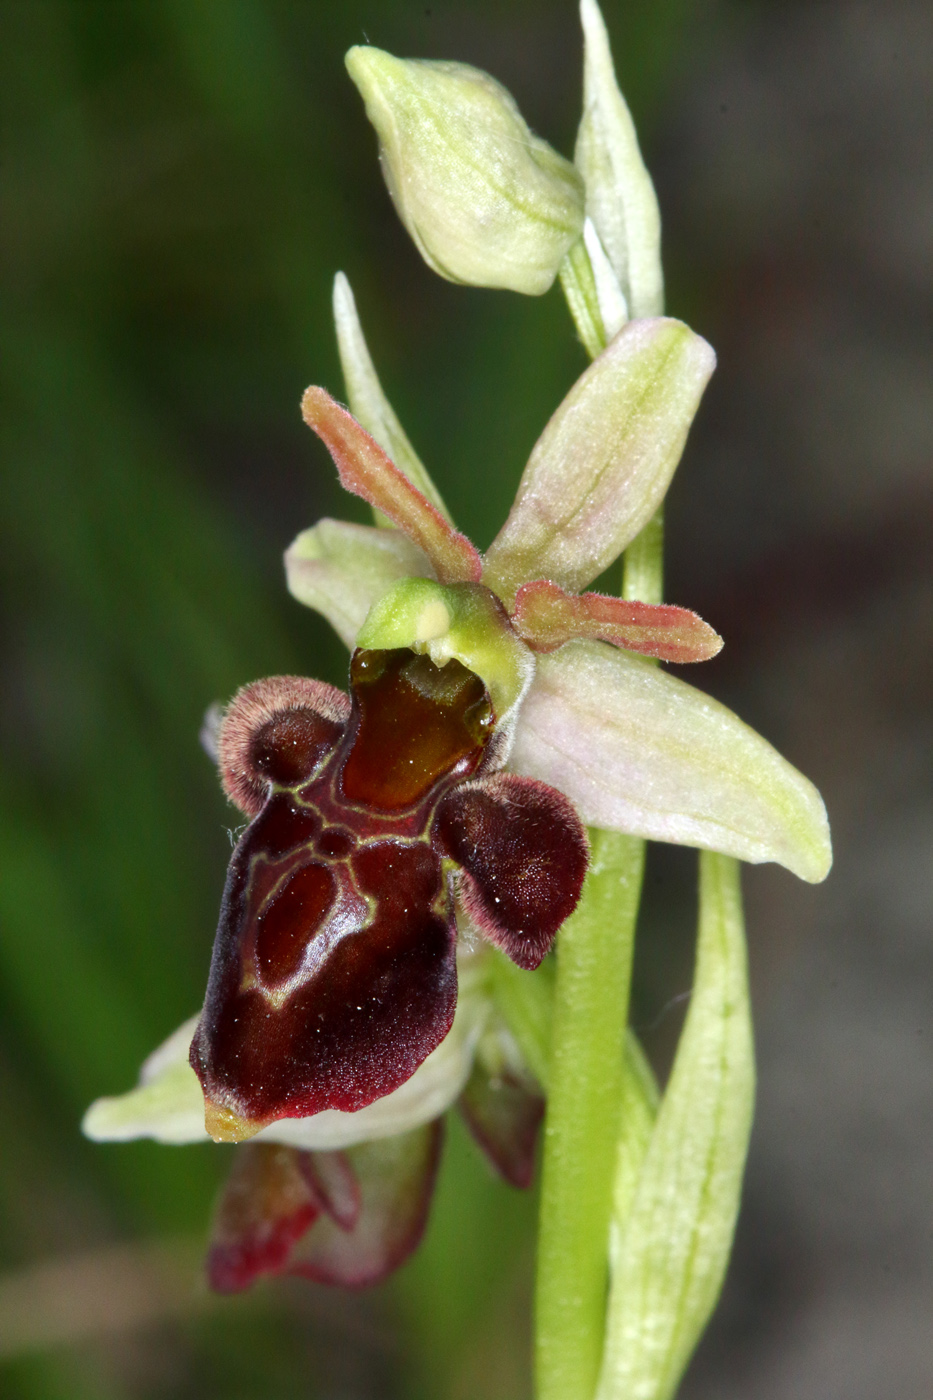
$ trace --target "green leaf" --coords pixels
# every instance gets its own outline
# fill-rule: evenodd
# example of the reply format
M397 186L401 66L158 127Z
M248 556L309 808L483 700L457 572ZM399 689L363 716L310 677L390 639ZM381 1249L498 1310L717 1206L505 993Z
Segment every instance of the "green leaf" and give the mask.
M670 1400L719 1295L733 1239L753 1111L754 1067L745 946L738 864L731 858L703 852L700 871L700 914L694 991L673 1068L630 1205L617 1179L615 1234L604 1359L597 1400Z

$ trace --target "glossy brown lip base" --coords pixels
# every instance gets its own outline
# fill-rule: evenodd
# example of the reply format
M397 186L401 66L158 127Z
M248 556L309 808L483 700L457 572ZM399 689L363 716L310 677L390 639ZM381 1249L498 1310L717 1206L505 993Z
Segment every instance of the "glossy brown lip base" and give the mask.
M351 700L319 683L291 676L258 682L236 696L219 734L219 763L227 794L254 818L231 857L203 1013L191 1047L191 1061L205 1091L207 1130L218 1140L243 1141L277 1118L309 1116L326 1109L356 1111L403 1084L450 1030L456 1005L456 932L451 885L441 862L456 862L461 895L476 925L522 967L537 967L579 895L587 859L585 834L570 804L554 790L532 780L483 771L495 717L482 680L453 659L440 669L426 657L401 649L354 653L351 664Z

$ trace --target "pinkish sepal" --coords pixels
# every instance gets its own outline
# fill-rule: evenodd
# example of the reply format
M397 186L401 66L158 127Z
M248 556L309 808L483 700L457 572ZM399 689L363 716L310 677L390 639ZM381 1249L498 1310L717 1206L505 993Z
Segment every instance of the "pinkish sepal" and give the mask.
M521 583L545 577L574 593L584 588L617 558L654 514L663 499L682 452L689 428L716 360L711 347L680 321L661 318L629 322L575 383L546 426L529 459L508 518L487 552L483 580L510 606Z
M753 863L776 861L812 883L826 877L832 860L826 811L815 787L762 738L723 705L684 682L635 656L591 642L575 641L538 661L535 679L524 702L510 764L514 770L557 788L572 800L585 823L656 840L713 849Z

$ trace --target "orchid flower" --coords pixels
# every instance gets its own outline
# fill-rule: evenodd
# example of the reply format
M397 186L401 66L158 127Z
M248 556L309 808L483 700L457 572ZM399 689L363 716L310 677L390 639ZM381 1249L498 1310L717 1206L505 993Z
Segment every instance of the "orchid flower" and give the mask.
M620 836L675 842L751 862L777 861L809 882L824 879L831 859L826 813L816 788L728 709L655 664L705 661L723 645L713 629L686 608L589 592L592 581L652 530L716 359L709 345L682 323L662 316L657 205L614 74L596 0L582 0L587 49L585 108L574 168L529 132L510 97L489 77L463 65L397 60L374 49L352 49L347 62L378 131L390 193L427 263L449 279L539 294L559 273L583 341L593 357L532 448L509 515L484 557L458 530L379 385L346 277L337 274L333 307L350 410L318 386L305 391L302 415L330 452L343 486L373 507L373 527L325 519L299 535L284 556L290 592L330 621L351 652L348 694L309 677L277 676L245 686L206 733L226 795L250 821L231 857L203 1009L145 1062L137 1089L91 1105L83 1129L96 1140L223 1141L241 1144L216 1214L207 1271L215 1289L240 1290L261 1274L287 1272L355 1288L379 1280L408 1255L423 1229L438 1159L442 1115L457 1101L475 1138L507 1181L528 1186L549 1075L549 984L542 963L577 904L590 964L615 891L605 853ZM659 1235L650 1188L663 1194L710 1028L696 1016L655 1133L650 1073L636 1069L606 1099L631 1097L631 1126L619 1146L605 1396L636 1353L617 1342L632 1314L626 1290ZM735 865L705 856L697 1006L713 1005L720 1029L742 979L743 942ZM579 1326L581 1353L564 1366L564 1336L540 1308L548 1394L561 1395L562 1374L594 1372L599 1356ZM734 1106L717 1260L724 1261L747 1134L750 1079ZM681 1367L717 1287L710 1268L687 1332L670 1349ZM567 1059L552 1088L567 1142L577 1084ZM605 1242L591 1248L589 1313L603 1306ZM535 1014L523 1018L502 988L533 973ZM634 843L626 898L629 964L642 856ZM617 1056L588 1075L621 1076L625 1017L610 1003ZM719 977L716 939L729 941L733 984ZM750 1042L719 1056L751 1067ZM661 1167L641 1171L650 1138ZM721 1086L714 1076L703 1092L714 1109ZM547 1306L566 1312L564 1294L551 1289ZM602 1135L614 1150L614 1119Z
M232 701L215 738L224 791L252 819L231 860L204 1012L150 1057L136 1091L92 1106L84 1130L98 1140L148 1135L167 1142L256 1139L239 1157L218 1214L209 1272L218 1288L242 1287L260 1272L287 1269L355 1285L383 1276L418 1240L436 1162L436 1121L475 1077L466 1112L480 1142L491 1143L474 1061L484 1036L511 1043L496 1017L477 935L526 968L537 967L578 898L588 858L583 823L782 863L808 879L822 879L829 858L824 812L815 788L728 710L644 658L695 662L722 645L710 627L682 608L629 602L584 591L650 519L667 489L714 359L709 346L680 323L662 318L628 324L571 389L532 451L510 515L484 558L450 523L424 469L411 470L404 437L378 386L345 278L334 287L338 330L352 395L407 471L324 389L306 391L302 413L329 448L344 486L367 500L395 528L322 521L299 536L285 556L292 594L328 617L352 650L351 698L321 682L285 676L247 685ZM512 1043L514 1099L491 1153L512 1179L528 1182L540 1096ZM458 969L455 902L475 951L461 950Z

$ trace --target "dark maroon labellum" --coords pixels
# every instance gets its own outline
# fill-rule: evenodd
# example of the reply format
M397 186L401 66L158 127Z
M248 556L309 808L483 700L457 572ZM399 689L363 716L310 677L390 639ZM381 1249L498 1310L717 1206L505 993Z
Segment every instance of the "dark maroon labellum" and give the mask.
M579 895L587 859L583 829L566 799L542 784L508 774L482 774L495 719L483 681L454 659L440 669L426 657L400 650L355 653L351 663L351 700L321 683L290 677L257 682L237 695L219 733L219 762L227 794L254 818L231 857L203 1014L190 1051L204 1091L208 1129L217 1139L242 1140L277 1118L307 1116L325 1109L356 1110L399 1087L446 1035L453 1020L457 989L452 891L442 861L456 862L466 907L482 931L523 967L536 967Z

